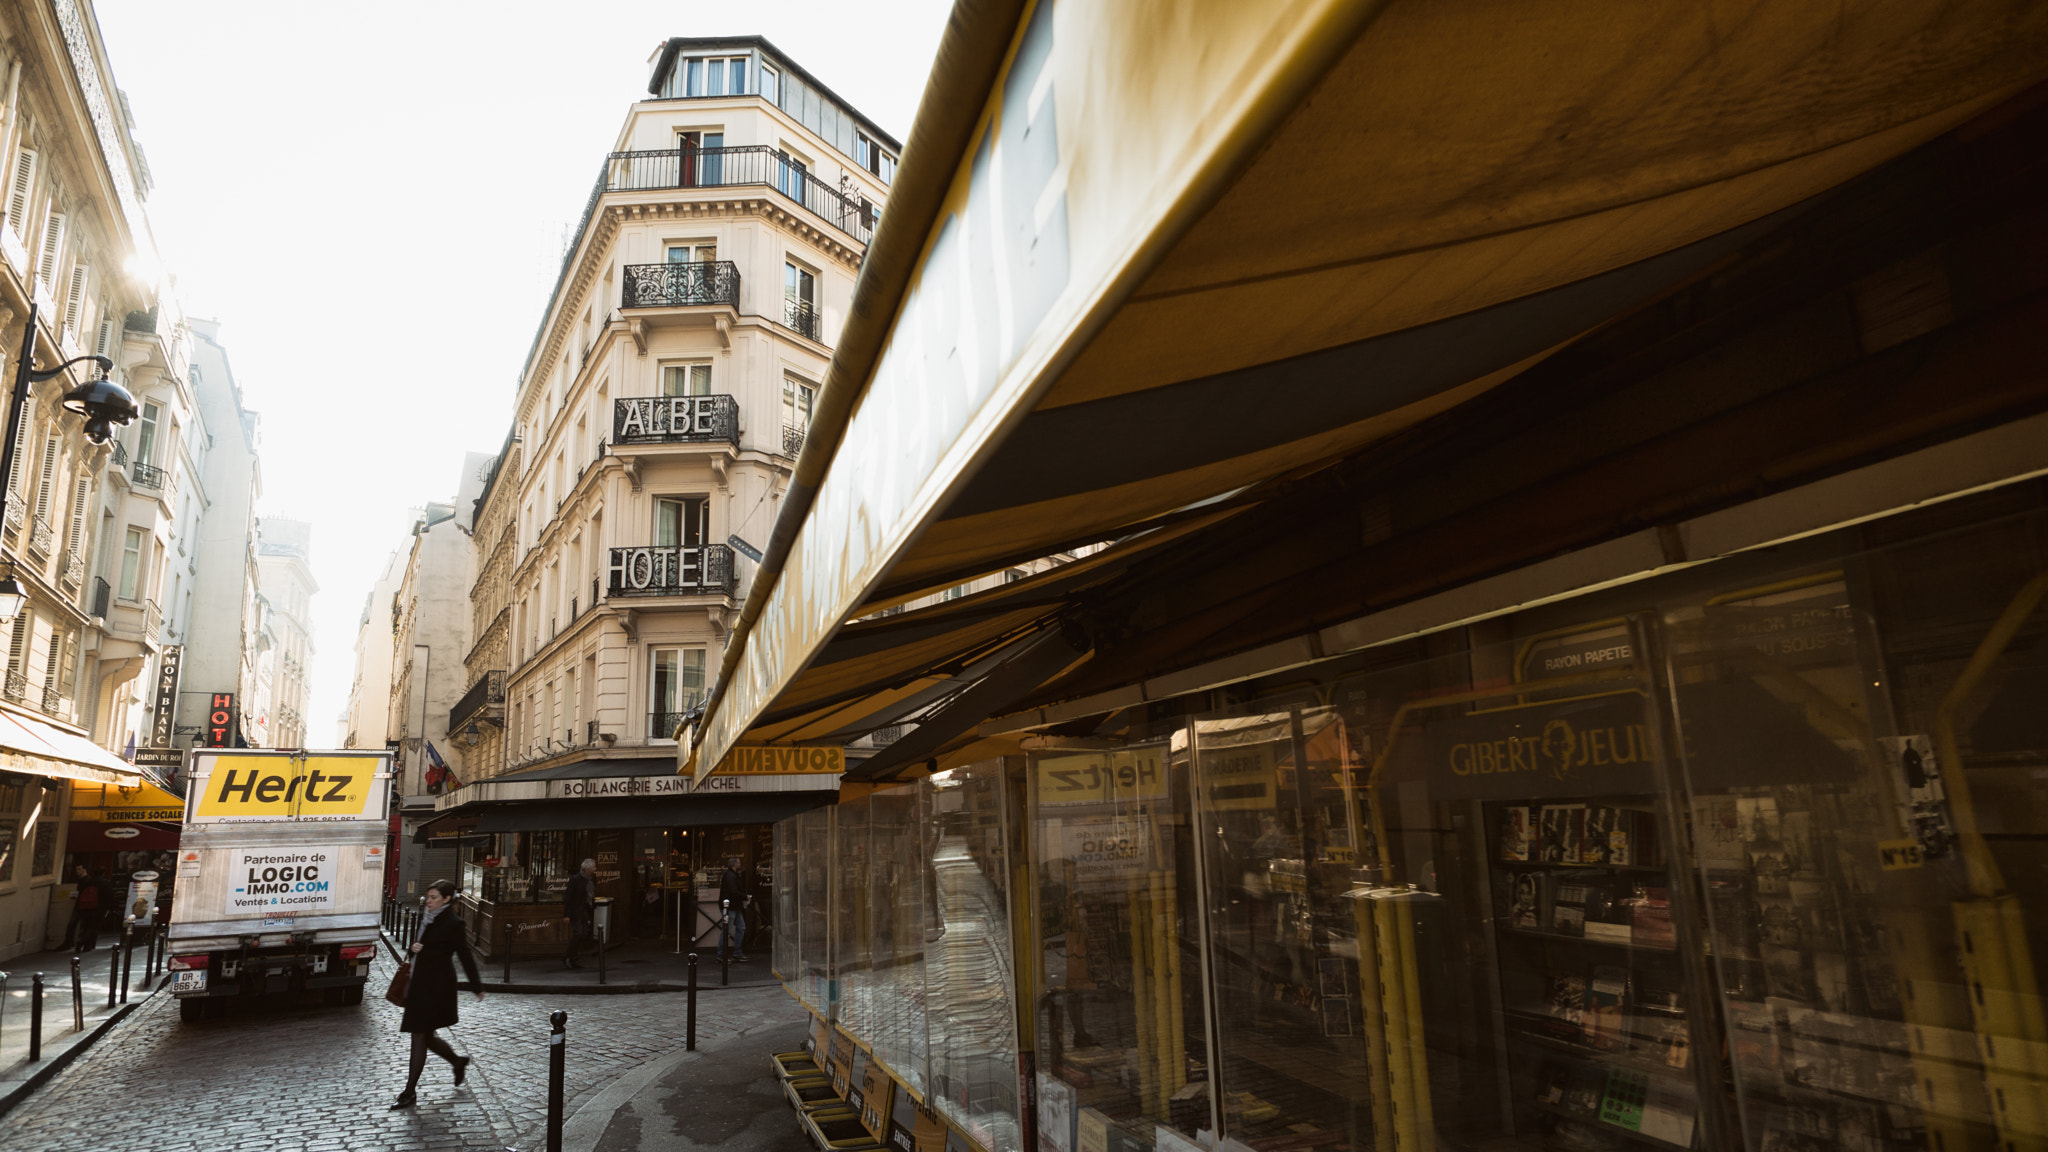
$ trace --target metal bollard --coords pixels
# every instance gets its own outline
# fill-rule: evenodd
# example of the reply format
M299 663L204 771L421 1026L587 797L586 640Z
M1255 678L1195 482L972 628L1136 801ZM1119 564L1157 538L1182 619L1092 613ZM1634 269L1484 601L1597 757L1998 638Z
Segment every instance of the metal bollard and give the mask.
M121 952L119 1002L125 1004L128 998L132 974L133 927L132 921L124 921L122 933L119 942Z
M74 953L70 959L73 1016L74 1020L74 1031L82 1031L84 1027L84 1016L80 957Z
M693 948L687 957L688 985L686 1016L686 1051L694 1051L696 1047L696 1009L698 978L698 954Z
M606 948L608 941L608 924L599 931L597 942L598 958L598 983L603 986L607 981L607 971Z
M44 987L44 973L36 972L32 977L29 1051L28 1061L32 1063L40 1061Z
M565 1011L557 1010L550 1015L551 1028L548 1091L547 1152L561 1152L564 1102L565 1044L565 1027L568 1015Z
M511 921L508 919L503 922L502 942L503 960L503 982L507 984L511 983L512 951L512 939L513 935Z
M721 987L729 986L729 957L726 955L720 955L719 960L721 968Z
M120 969L120 941L116 938L110 945L110 964L108 978L108 999L107 1006L110 1010L115 1006L118 989Z

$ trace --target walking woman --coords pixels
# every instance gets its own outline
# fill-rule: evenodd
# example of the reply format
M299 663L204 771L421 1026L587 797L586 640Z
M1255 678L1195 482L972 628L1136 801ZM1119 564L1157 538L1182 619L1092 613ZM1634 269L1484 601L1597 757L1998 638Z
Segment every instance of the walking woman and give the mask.
M463 1084L470 1058L457 1055L447 1043L435 1035L435 1030L458 1023L455 959L459 959L472 984L477 987L476 999L483 1000L477 965L467 941L465 927L452 906L458 888L446 879L433 882L424 897L425 910L417 941L411 945L412 966L400 1029L411 1034L410 1066L406 1087L390 1107L393 1111L415 1105L416 1089L430 1050L451 1064L456 1085Z

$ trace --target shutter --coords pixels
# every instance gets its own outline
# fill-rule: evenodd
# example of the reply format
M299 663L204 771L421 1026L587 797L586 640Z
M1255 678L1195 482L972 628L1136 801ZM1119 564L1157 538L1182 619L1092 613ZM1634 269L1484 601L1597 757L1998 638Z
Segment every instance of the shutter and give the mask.
M107 313L108 309L104 304L101 309L102 318L97 328L94 349L95 355L109 355L114 333L114 321Z
M82 475L76 482L71 524L67 539L67 547L71 555L82 558L83 539L85 534L90 492L90 478Z
M48 215L43 238L43 249L38 276L42 284L47 287L53 286L61 257L64 226L66 219L66 213L52 210Z
M25 238L27 233L25 222L30 203L38 157L38 152L23 147L18 153L16 164L9 185L6 206L7 221L14 229L17 235Z
M47 438L41 471L35 508L35 516L38 521L47 521L55 477L55 471L61 445L59 438L53 435Z
M86 284L89 273L89 265L81 261L75 264L71 273L69 290L66 298L62 330L67 333L74 333L81 322Z
M8 656L8 671L19 674L22 668L28 637L32 635L34 611L26 610L16 618L9 643Z
M22 471L25 467L29 431L32 425L33 400L24 404L22 415L16 430L12 470L8 478L9 491L16 494L20 492L20 479Z
M73 658L65 661L60 671L59 687L62 696L69 698L74 695L76 679L76 660L75 655L78 645L78 631L74 629L67 634L66 650L74 654Z
M57 687L60 682L60 671L63 665L64 647L64 636L53 626L49 637L45 673L43 684L48 688Z

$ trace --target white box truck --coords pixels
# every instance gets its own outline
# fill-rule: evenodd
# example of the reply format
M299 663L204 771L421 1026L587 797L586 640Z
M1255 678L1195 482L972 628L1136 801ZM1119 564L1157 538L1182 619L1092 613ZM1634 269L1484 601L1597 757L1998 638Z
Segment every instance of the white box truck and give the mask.
M385 752L226 750L193 751L168 937L168 968L183 1020L194 1021L232 996L320 994L331 1004L359 1005L378 943L387 843L391 757Z

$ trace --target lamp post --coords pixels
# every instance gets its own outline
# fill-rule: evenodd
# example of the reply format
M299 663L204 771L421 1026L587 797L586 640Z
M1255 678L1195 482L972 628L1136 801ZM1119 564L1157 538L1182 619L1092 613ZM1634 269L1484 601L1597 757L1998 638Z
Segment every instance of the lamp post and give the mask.
M127 425L139 412L129 392L105 376L115 366L110 358L100 355L77 357L46 371L33 369L37 329L38 306L31 301L8 410L4 444L0 444L0 533L4 533L6 505L12 494L11 489L20 420L33 383L55 378L77 363L89 360L99 365L101 376L67 392L61 401L64 409L85 417L84 435L93 444L103 444L112 434L112 425ZM26 595L15 575L10 560L5 576L0 578L0 624L12 620L25 605Z

